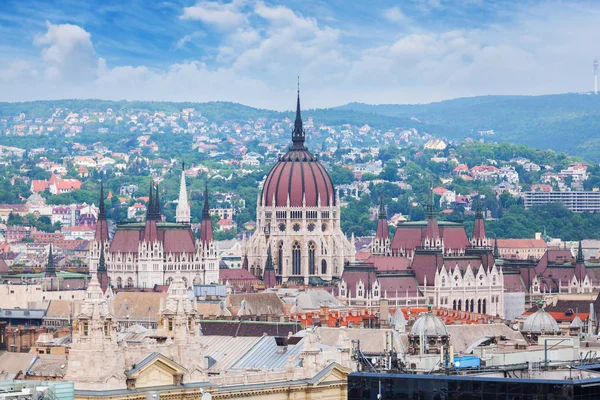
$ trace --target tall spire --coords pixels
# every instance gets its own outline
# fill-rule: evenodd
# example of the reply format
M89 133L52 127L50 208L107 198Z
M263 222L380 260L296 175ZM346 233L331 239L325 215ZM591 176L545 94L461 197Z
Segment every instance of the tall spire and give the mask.
M200 241L203 243L209 243L214 241L212 222L209 205L208 198L208 190L207 183L205 183L204 200L204 205L203 209L201 226L200 231Z
M433 188L430 188L428 203L426 209L426 217L428 220L437 218L436 217L435 208L434 209L433 192Z
M497 239L496 237L494 241L494 246L493 253L494 259L499 259L500 257L500 256Z
M267 258L263 275L263 281L266 288L272 288L275 286L276 282L275 270L273 264L272 252L271 248L271 244L269 243L267 254Z
M476 211L472 239L472 245L476 247L487 247L488 242L486 238L485 223L483 215L482 206L482 202L479 193L476 200L477 202Z
M300 100L299 85L299 76L298 79L297 104L296 112L296 116L294 125L294 129L292 133L292 140L293 144L292 148L297 149L304 149L305 133L301 116Z
M101 182L100 194L98 215L95 234L95 242L101 243L108 240L108 229L106 211L105 207L104 198L103 182Z
M156 220L160 220L161 212L158 184L156 184L156 189L154 209L155 217L158 219Z
M380 201L378 217L380 219L386 219L387 217L384 205L384 199L383 190L380 197Z
M153 218L154 208L154 197L153 186L154 184L152 180L150 184L149 198L147 206L146 215L146 219L148 220Z
M106 213L104 201L104 196L103 183L101 180L100 196L99 205L98 220L106 220Z
M577 256L576 257L576 263L584 263L584 256L582 248L582 242L583 241L579 240Z
M189 224L191 219L190 210L190 206L188 202L187 190L185 176L185 165L186 164L182 163L182 171L181 175L179 196L178 203L176 209L176 223Z
M204 198L204 202L203 209L202 219L206 219L206 218L210 219L210 212L208 196L208 189L207 182L205 182Z
M97 269L97 274L96 272L98 282L99 282L103 292L107 291L108 285L108 275L105 260L104 252L104 248L102 245L101 249L99 261Z
M53 253L52 249L52 245L49 246L49 251L47 264L45 274L46 277L55 277L56 275L56 271L54 263Z
M476 210L475 218L478 219L483 219L483 215L481 198L479 194L478 194L476 199L477 203Z

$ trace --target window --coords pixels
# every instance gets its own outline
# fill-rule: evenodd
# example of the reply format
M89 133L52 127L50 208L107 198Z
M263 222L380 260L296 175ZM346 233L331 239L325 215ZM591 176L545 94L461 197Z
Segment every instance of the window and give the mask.
M83 323L83 334L84 336L88 336L88 323L89 322L85 321Z
M300 230L300 224L297 223L293 225L293 228L294 232L299 232Z
M277 265L278 270L278 274L282 274L283 272L283 242L280 242L278 246Z
M324 233L327 229L327 224L323 223L321 227L321 228Z
M309 242L308 248L309 266L309 273L310 275L314 275L316 273L315 268L315 246L314 242Z
M292 247L292 274L295 275L300 275L301 273L301 248L299 242L295 241Z
M322 219L328 219L329 217L329 211L322 211L321 216Z
M326 260L322 260L321 265L321 273L324 275L328 274L327 273L327 264Z
M109 327L108 322L105 322L104 327L104 334L105 336L109 336Z
M314 223L310 223L308 226L308 230L309 232L313 232L315 228L315 224Z
M168 331L172 331L173 329L173 320L174 319L170 318L168 320Z
M279 229L282 233L283 232L286 230L286 225L282 223L282 224L279 225Z
M317 211L306 211L306 215L307 219L317 219Z

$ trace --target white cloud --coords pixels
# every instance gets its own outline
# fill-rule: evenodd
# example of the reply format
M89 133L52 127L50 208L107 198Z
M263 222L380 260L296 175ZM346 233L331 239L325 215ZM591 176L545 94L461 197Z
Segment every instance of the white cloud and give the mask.
M207 24L212 25L222 30L233 30L247 22L246 16L241 9L244 4L244 0L235 0L230 3L224 3L217 1L202 1L193 6L184 8L182 16L180 18L184 19L197 20Z
M182 37L182 38L177 41L175 47L179 49L180 49L184 48L187 44L195 40L196 39L201 38L205 35L203 31L198 30L193 32Z
M406 15L402 12L398 6L396 6L391 8L384 10L383 14L384 18L391 22L397 23L406 21L407 19Z
M45 67L45 73L49 79L76 81L83 81L92 78L97 67L97 62L94 48L91 39L91 35L79 26L68 24L56 24L47 23L47 32L43 35L35 38L34 43L43 47L41 57Z

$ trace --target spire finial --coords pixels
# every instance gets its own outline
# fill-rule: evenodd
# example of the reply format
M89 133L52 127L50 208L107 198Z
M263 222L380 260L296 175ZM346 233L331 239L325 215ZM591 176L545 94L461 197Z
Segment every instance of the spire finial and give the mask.
M579 240L577 256L576 257L576 263L582 263L585 261L584 258L582 247L582 240Z
M384 205L384 195L382 190L380 197L379 213L378 218L381 219L386 219L387 217Z
M203 210L202 219L210 219L210 211L208 199L208 190L207 181L205 181L204 199L204 203Z
M159 191L158 184L156 184L156 189L155 187L156 193L156 197L154 207L155 205L155 209L154 211L156 218L160 220L161 210L160 204Z
M98 220L106 220L106 213L105 209L104 198L103 181L101 181L100 195L99 208L98 216Z
M477 202L475 219L481 219L483 218L483 214L481 202L481 197L479 193L478 194L476 200Z
M293 148L298 149L304 149L305 133L301 116L300 100L299 85L299 77L298 75L297 104L296 113L296 117L294 125L294 129L292 135Z
M154 183L151 179L150 185L149 198L147 206L146 218L148 219L152 219L153 214L154 210L154 200L153 185Z
M429 221L429 219L433 219L436 217L434 208L433 199L433 186L431 186L430 189L428 203L426 211L426 217Z

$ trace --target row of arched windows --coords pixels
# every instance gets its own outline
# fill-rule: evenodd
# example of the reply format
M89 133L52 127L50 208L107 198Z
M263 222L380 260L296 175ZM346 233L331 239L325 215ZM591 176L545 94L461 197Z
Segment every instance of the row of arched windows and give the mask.
M475 312L475 304L474 299L468 299L464 301L464 309L463 306L463 302L460 298L459 300L453 300L453 310L466 311L471 312ZM477 304L477 313L482 314L486 314L487 308L487 303L486 299L478 299Z

